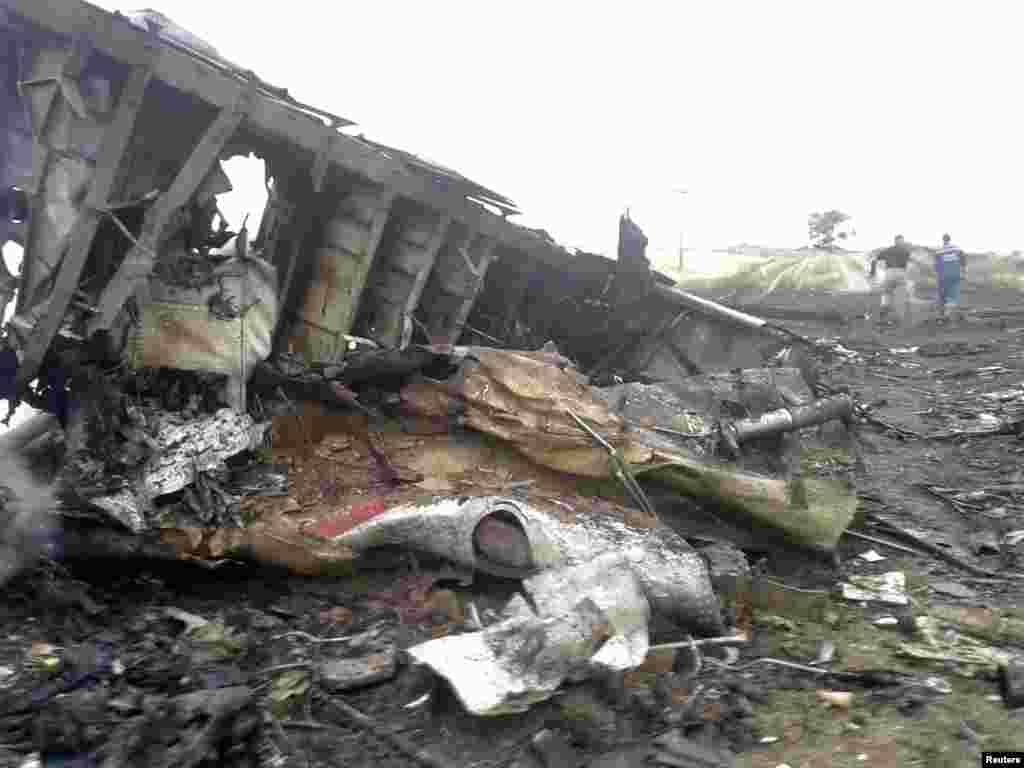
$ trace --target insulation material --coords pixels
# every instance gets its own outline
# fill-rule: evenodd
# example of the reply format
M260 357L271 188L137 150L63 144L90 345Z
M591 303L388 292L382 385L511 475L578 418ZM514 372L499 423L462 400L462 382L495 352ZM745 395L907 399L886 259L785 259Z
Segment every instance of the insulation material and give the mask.
M116 494L90 499L90 504L104 511L112 518L133 531L141 532L153 527L150 518L156 497L180 491L194 481L200 473L220 468L225 460L245 450L253 450L261 444L268 425L256 423L250 416L226 408L209 417L189 421L170 413L160 413L157 418L153 442L156 452L144 467L140 477L129 487Z

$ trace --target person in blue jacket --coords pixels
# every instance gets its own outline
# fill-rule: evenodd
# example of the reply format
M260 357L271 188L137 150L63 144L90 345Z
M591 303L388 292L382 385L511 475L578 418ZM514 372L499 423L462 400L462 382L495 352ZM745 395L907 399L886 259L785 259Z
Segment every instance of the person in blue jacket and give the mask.
M966 273L965 255L961 249L952 243L949 234L944 234L942 240L943 244L941 248L934 252L935 266L937 277L939 310L940 318L945 322L951 309L956 312L957 319L962 320L962 311L960 310L961 284L962 279Z

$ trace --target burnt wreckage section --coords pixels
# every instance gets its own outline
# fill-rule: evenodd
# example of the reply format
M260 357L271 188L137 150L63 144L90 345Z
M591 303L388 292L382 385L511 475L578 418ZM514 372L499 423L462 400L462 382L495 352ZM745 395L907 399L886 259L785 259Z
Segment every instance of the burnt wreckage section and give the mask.
M7 446L44 456L46 442L60 441L62 488L74 497L69 507L98 509L137 532L152 526L153 499L181 494L202 523L239 523L238 491L224 475L226 458L263 446L271 416L306 399L375 417L398 399L402 381L425 369L435 381L451 376L453 351L471 345L536 350L551 342L591 383L673 380L714 369L757 368L794 338L762 320L683 292L650 268L644 235L627 214L621 221L618 259L563 249L544 232L514 224L515 203L456 172L396 149L342 132L352 122L302 103L236 65L159 13L111 14L78 0L56 4L0 0L0 96L3 100L0 165L0 238L24 248L19 275L0 269L0 306L13 305L0 342L0 396L50 413L65 427L57 439L43 416L4 439ZM260 222L225 222L216 199L232 188L223 164L233 157L255 155L265 163L267 203ZM451 412L437 418L455 424L461 416Z
M41 406L40 393L28 385L49 365L79 363L82 348L142 365L214 371L234 377L229 399L238 407L253 367L276 351L294 352L310 364L328 363L347 353L351 335L371 340L384 349L403 349L414 343L495 342L522 347L554 340L586 369L644 369L647 355L695 369L701 365L683 336L700 323L679 321L680 309L713 318L649 268L641 247L615 261L591 254L566 252L540 231L527 230L508 221L518 211L512 201L456 173L402 151L341 133L351 122L291 100L289 95L219 57L216 50L152 11L125 18L77 1L55 9L25 0L5 0L0 19L0 53L3 57L3 237L26 248L20 276L0 275L5 299L17 288L17 308L5 337L18 356L18 395ZM255 232L232 233L217 219L216 196L231 188L220 163L250 153L266 161L270 200ZM222 246L238 233L228 254ZM740 325L760 322L738 316Z

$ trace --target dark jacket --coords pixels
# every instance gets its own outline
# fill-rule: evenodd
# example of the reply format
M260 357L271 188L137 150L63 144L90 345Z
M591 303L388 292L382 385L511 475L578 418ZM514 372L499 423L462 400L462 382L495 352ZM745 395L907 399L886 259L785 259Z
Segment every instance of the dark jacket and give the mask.
M909 262L911 253L909 247L904 244L895 244L885 249L876 256L874 260L884 262L888 268L906 269Z

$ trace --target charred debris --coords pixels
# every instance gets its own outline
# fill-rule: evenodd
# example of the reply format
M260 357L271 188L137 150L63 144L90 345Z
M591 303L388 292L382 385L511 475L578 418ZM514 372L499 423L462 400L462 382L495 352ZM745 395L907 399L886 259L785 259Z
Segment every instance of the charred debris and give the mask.
M481 715L517 712L553 695L564 682L637 668L649 654L648 623L657 617L726 645L746 642L718 598L723 583L708 545L734 552L786 546L830 556L856 512L856 498L844 481L802 476L801 439L850 440L849 428L870 415L864 406L818 381L819 346L756 317L682 291L649 267L644 234L628 215L621 217L618 259L566 251L541 232L515 225L513 202L455 172L344 131L351 122L295 100L156 13L110 14L77 0L59 4L1 0L3 238L24 248L19 274L0 273L0 304L11 307L0 351L11 414L23 402L43 412L0 437L5 452L23 458L30 470L9 472L7 561L47 551L55 557L187 560L210 569L253 559L307 576L348 574L375 551L390 547L441 560L471 580L474 573L520 581L530 600L514 599L486 622L475 616L469 631L410 646L410 656L449 681L466 710ZM223 163L252 154L265 162L267 205L260 221L226 222L217 197L232 188ZM234 713L245 693L224 688L222 695L181 705ZM380 677L346 662L326 677ZM494 649L532 647L526 656ZM832 423L831 434L806 429Z
M5 237L24 247L20 275L0 275L12 314L4 329L2 354L11 413L22 402L46 412L5 436L6 445L32 457L38 474L56 473L64 516L93 518L126 535L186 529L246 530L245 500L253 494L287 494L287 475L271 459L287 423L312 440L332 419L347 432L357 423L372 444L390 431L443 433L454 442L468 430L503 440L541 466L570 476L617 477L626 503L656 516L646 488L731 510L729 526L771 526L790 539L829 551L849 517L844 504L807 502L804 484L779 457L778 443L800 427L853 416L853 402L842 394L818 401L807 342L764 321L681 291L649 266L642 230L624 215L617 260L561 248L544 233L513 224L514 203L453 171L343 131L351 122L297 102L155 12L115 15L78 1L59 11L47 4L5 0L2 11ZM262 158L268 201L260 222L225 222L216 197L232 188L222 163L238 155ZM404 481L376 448L370 454L392 489Z
M644 674L666 680L692 661L691 683L704 667L736 672L737 650L751 643L753 607L817 601L827 591L791 589L760 578L746 556L782 548L831 561L844 533L912 553L913 549L849 530L859 503L844 473L804 472L805 447L840 448L857 462L857 426L868 423L903 440L920 437L878 421L868 406L824 381L828 360L854 353L682 290L650 267L643 232L627 214L621 218L617 259L565 250L543 232L518 226L513 202L453 171L348 132L352 122L292 99L158 13L110 14L81 1L0 0L0 137L0 238L24 249L18 275L0 268L0 305L8 309L0 347L0 382L12 413L22 402L42 412L0 436L6 531L0 546L1 584L32 558L166 561L237 572L251 561L324 580L409 567L368 599L363 616L338 601L316 621L289 608L247 617L248 641L223 622L174 608L138 618L126 631L144 639L117 650L103 636L74 651L33 643L29 666L54 678L46 690L0 698L0 710L20 723L4 735L13 744L41 711L35 742L94 752L101 765L137 764L198 765L225 748L259 755L230 765L283 765L284 728L334 733L333 719L373 733L416 765L446 763L337 696L401 676L405 700L395 719L419 718L443 678L463 710L479 717L521 713L544 703L561 710L579 740L606 751L605 703L586 698L595 690L616 702L629 678L644 719L677 726L643 748L658 765L730 765L732 756L685 739L702 720L701 683L684 694L635 685ZM225 221L217 198L232 188L224 164L253 154L265 163L267 205L259 221ZM835 685L937 694L930 682L871 670L833 674L827 646L811 664L755 659ZM115 680L118 727L107 739L70 730L98 680ZM861 603L908 604L902 573L842 585ZM530 764L569 765L559 733L543 729L532 739ZM748 684L731 673L727 701L750 742ZM850 692L821 690L828 706L849 707ZM147 740L145 728L168 722L164 741ZM915 658L936 659L934 649L914 646ZM912 615L883 618L914 629ZM302 705L306 719L282 717Z

